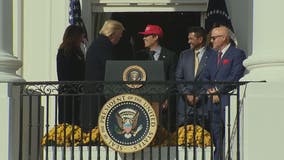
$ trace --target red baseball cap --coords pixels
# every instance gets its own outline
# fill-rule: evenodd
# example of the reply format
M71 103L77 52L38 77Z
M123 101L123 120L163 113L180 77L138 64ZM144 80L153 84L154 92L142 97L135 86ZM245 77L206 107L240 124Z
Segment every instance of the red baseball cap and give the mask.
M154 25L148 24L145 29L144 32L139 32L139 34L145 35L149 35L154 34L160 36L158 37L163 37L163 31L161 27L157 25Z

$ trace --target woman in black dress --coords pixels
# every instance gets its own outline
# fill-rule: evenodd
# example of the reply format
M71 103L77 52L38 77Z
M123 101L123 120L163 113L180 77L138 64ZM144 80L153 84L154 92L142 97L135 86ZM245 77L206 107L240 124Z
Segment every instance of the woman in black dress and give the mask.
M57 57L57 75L59 81L83 81L85 76L85 62L84 55L80 47L84 37L84 33L81 27L75 25L71 25L66 28L63 38L63 41L60 46L58 50ZM59 87L59 93L60 95L58 99L58 115L59 123L67 123L72 124L79 125L80 105L81 101L80 96L77 96L78 90L78 85L74 84L63 84L61 83Z

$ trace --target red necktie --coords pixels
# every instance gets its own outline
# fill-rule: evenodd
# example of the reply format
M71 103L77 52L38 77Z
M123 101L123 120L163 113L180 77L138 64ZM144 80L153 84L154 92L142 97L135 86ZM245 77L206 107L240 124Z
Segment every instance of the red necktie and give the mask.
M218 60L217 58L217 64L219 65L221 61L222 56L222 52L220 50L218 53L218 58L217 56Z

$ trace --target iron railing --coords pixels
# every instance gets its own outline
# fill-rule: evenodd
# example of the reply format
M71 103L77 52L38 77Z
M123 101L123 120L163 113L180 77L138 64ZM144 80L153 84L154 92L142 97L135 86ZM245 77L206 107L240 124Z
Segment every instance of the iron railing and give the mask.
M240 113L241 109L240 86L249 82L211 82L207 83L197 82L184 82L182 83L172 82L65 82L25 82L12 84L18 94L14 94L14 99L19 101L18 111L19 117L18 128L14 130L19 133L17 138L18 142L17 156L22 160L47 160L51 159L56 160L89 160L98 159L115 160L119 159L144 160L169 160L176 159L213 160L215 147L213 142L212 133L210 136L210 110L203 109L199 110L193 105L192 113L183 120L188 123L178 124L178 118L177 105L179 98L185 95L178 87L182 85L191 88L194 92L197 87L199 91L190 93L200 97L199 102L210 107L209 103L214 94L208 94L205 90L201 91L200 88L205 88L209 85L225 85L231 89L231 91L222 93L218 93L218 97L225 97L228 101L225 108L226 114L224 125L221 129L225 129L225 135L219 137L225 141L221 148L222 157L229 160L233 159L240 160L240 128ZM146 99L152 106L158 105L159 110L155 112L159 116L157 133L152 141L147 147L140 151L133 153L120 153L105 145L97 127L97 121L99 113L102 107L110 98L122 94L129 94L138 95ZM218 103L221 107L223 102ZM168 107L163 108L164 105Z

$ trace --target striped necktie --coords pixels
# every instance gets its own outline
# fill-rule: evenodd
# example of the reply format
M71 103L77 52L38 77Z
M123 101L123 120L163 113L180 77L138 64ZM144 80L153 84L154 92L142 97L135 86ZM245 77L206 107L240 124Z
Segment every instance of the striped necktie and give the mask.
M221 63L222 55L223 54L220 50L218 53L218 58L217 56L218 60L217 58L217 64L219 65Z

